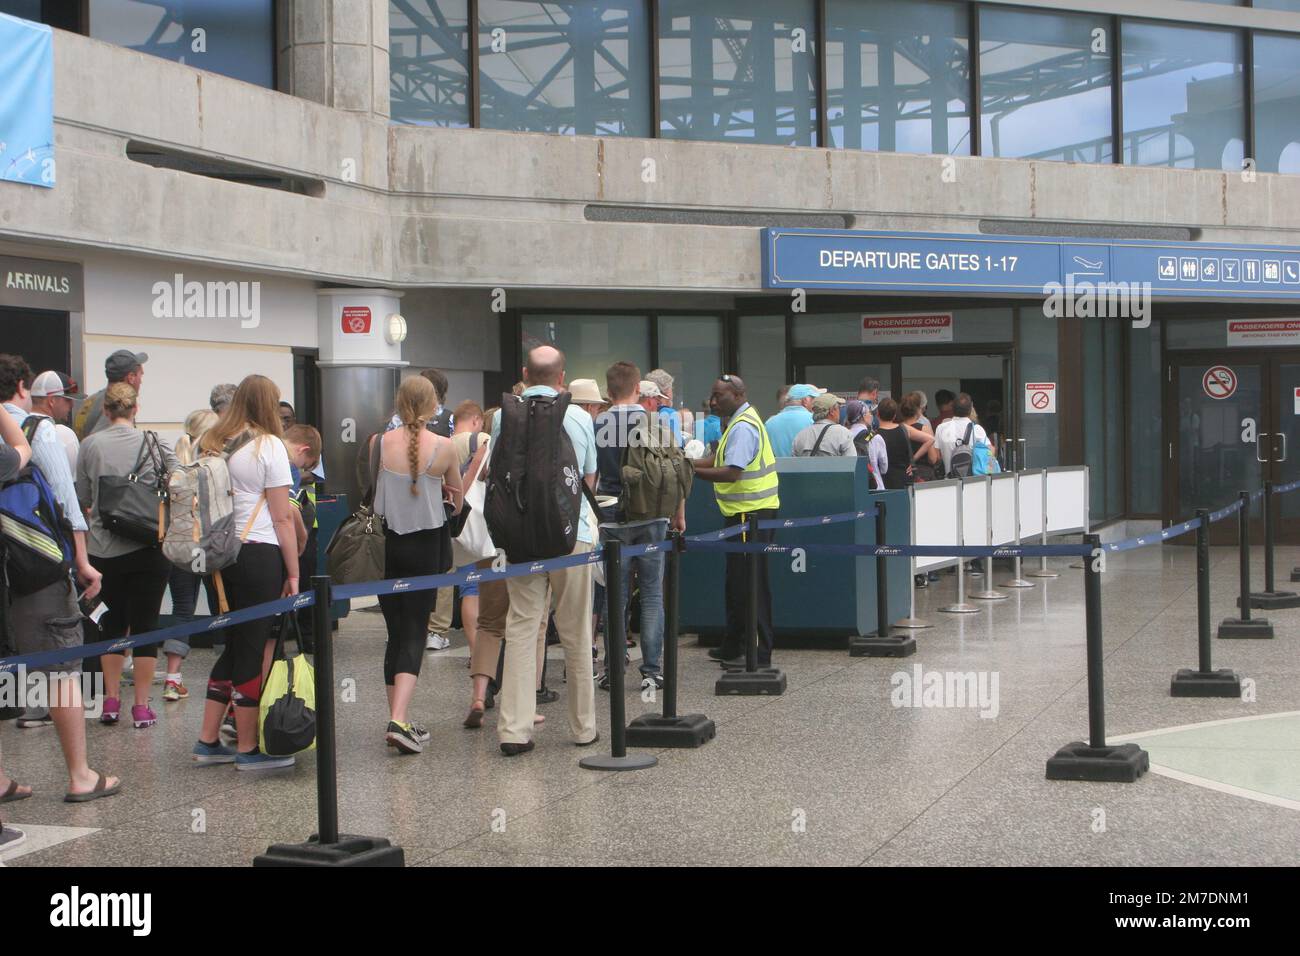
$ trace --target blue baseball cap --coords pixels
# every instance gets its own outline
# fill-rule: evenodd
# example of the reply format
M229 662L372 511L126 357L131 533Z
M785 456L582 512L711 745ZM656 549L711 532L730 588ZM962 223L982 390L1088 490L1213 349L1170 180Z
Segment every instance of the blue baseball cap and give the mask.
M796 384L791 387L787 394L787 399L796 399L815 398L823 392L817 388L809 384Z

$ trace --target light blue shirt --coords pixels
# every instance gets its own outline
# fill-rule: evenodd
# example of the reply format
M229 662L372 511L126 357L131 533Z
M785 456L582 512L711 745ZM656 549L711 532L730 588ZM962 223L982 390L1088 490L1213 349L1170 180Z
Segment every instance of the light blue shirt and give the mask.
M563 427L573 446L579 469L584 477L595 474L597 470L596 442L592 417L576 405L570 404L567 409ZM583 495L580 505L580 522L577 540L590 544L595 544L595 536L589 507ZM556 390L547 386L530 386L521 393L521 397L539 396L554 396L558 394ZM499 436L502 416L498 414L494 418L492 432L493 443Z
M724 449L723 465L729 467L734 467L743 470L755 459L759 451L760 441L757 429L748 422L741 421L732 426ZM733 419L751 406L745 402L736 412Z
M676 409L669 406L660 408L658 414L670 426L675 444L679 447L684 446L684 439L680 412Z
M813 423L812 413L801 405L787 406L766 421L765 426L775 457L791 457L793 453L793 444L796 435L805 428Z
M57 436L53 420L47 420L39 424L31 441L32 460L40 469L51 488L73 530L84 532L88 530L86 520L77 498L74 480L69 464L67 452ZM20 428L30 413L6 401L5 406Z

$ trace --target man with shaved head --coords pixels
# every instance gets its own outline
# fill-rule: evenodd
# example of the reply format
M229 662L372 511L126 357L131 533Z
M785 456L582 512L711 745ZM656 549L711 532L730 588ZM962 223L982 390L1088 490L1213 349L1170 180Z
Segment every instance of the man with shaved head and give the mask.
M585 565L506 579L509 602L504 634L505 656L502 692L498 697L499 709L498 732L502 752L510 757L535 749L532 737L536 707L537 670L536 649L537 635L551 609L565 654L570 732L577 746L586 746L598 740L594 703L594 683L590 649L592 642L593 567ZM565 358L562 352L552 346L540 346L529 351L523 373L522 401L534 396L555 397L565 386ZM578 467L590 489L595 489L597 466L595 435L591 416L574 403L566 408L563 429L573 446ZM597 521L585 500L580 501L580 520L573 555L592 551ZM498 450L502 416L494 417L491 447ZM549 609L546 600L548 583L553 598Z
M779 502L775 454L763 422L748 401L744 382L736 375L724 374L714 384L709 402L711 411L728 422L714 457L693 461L697 478L714 483L717 502L728 526L743 523L752 514L762 520L776 518ZM721 646L709 652L709 656L723 662L723 666L745 666L744 624L747 599L745 587L745 553L727 553L725 602L728 628ZM770 668L773 640L767 558L760 555L758 586L758 667ZM752 541L771 542L775 534L770 529L753 533Z

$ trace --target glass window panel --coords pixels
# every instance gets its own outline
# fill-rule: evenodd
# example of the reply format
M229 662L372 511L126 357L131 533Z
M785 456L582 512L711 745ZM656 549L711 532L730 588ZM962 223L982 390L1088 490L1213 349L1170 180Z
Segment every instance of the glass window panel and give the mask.
M922 311L918 308L905 308L887 312L878 308L847 313L800 313L793 317L793 343L796 347L863 346L862 321L865 315L903 314ZM953 316L953 341L958 343L1012 342L1012 310L1008 308L975 308L937 311L950 311ZM902 348L909 343L899 343Z
M1224 348L1227 344L1227 320L1223 318L1181 318L1169 319L1166 329L1166 346L1170 349L1187 349Z
M467 0L389 0L390 107L392 120L398 123L459 128L469 126Z
M1058 352L1058 324L1056 320L1044 316L1041 309L1027 307L1019 310L1019 348L1017 368L1018 384L1012 396L1023 396L1025 382L1060 382ZM1022 405L1018 410L1019 436L1025 439L1025 463L1032 468L1054 467L1060 464L1058 414L1024 414Z
M749 400L765 418L777 412L776 394L786 382L787 368L784 315L742 316L738 319L738 373L746 384Z
M722 319L714 316L699 315L683 316L658 316L657 338L659 366L674 377L673 406L697 412L706 404L714 382L724 371Z
M1106 514L1106 474L1104 466L1106 419L1105 388L1083 388L1083 411L1084 463L1089 467L1089 517L1093 524L1103 521ZM1106 371L1103 340L1104 326L1101 321L1084 321L1082 328L1082 378L1084 382L1102 382L1106 380ZM1024 415L1026 419L1034 417L1052 417Z
M1239 32L1166 26L1125 21L1122 29L1123 71L1124 163L1206 169L1241 170L1244 146L1244 104L1243 41Z
M980 15L981 151L987 156L1109 163L1112 159L1111 73L1112 69L1110 17L1056 14L981 8Z
M35 22L41 22L41 0L0 0L0 13Z
M970 155L969 50L966 7L958 4L893 0L863 3L858 0L829 0L827 7L827 34L826 53L828 117L831 141L835 147L901 152Z
M603 392L606 369L615 362L622 360L633 362L644 371L651 368L650 329L648 317L639 315L524 315L522 319L522 343L524 356L531 349L540 345L551 345L563 351L566 357L566 381L584 378L594 379Z
M661 137L706 140L740 139L769 144L816 145L815 0L662 0L659 6L659 89L661 116Z
M1300 0L1254 0L1253 7L1264 9L1300 12Z
M89 7L89 35L97 39L269 88L273 86L274 16L272 0L194 0L159 2L140 0L91 0ZM204 31L200 36L193 33L196 29Z
M1105 374L1101 377L1084 381L1107 383L1111 386L1095 389L1103 393L1105 436L1103 446L1105 481L1105 520L1121 517L1124 512L1125 491L1124 486L1125 466L1124 424L1126 407L1133 407L1130 402L1126 404L1122 379L1112 374ZM1123 352L1122 346L1123 324L1114 320L1096 320L1092 324L1100 324L1104 331L1104 358L1106 371L1122 368Z
M1300 38L1258 34L1255 38L1254 53L1255 112L1257 167L1261 172L1300 173L1300 54Z
M649 136L651 127L648 17L644 0L626 0L547 3L531 0L479 0L480 123L487 128L576 134Z
M1159 320L1154 320L1148 329L1131 329L1129 333L1129 395L1127 420L1129 429L1129 512L1135 514L1160 514L1162 510L1164 448L1162 436L1162 384L1164 380L1161 365Z

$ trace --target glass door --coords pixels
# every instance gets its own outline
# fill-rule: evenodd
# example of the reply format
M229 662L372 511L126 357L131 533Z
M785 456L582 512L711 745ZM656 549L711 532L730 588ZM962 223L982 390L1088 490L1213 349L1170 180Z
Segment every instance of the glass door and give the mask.
M1284 353L1273 358L1270 364L1270 380L1274 412L1267 439L1261 445L1261 456L1269 461L1269 478L1276 484L1286 484L1300 479L1300 355ZM1300 489L1273 499L1279 519L1276 528L1278 542L1292 544L1300 542Z
M865 377L873 377L880 383L880 399L893 395L893 381L892 364L872 361L864 363L838 363L797 365L797 383L812 384L849 398L857 398L859 385Z

